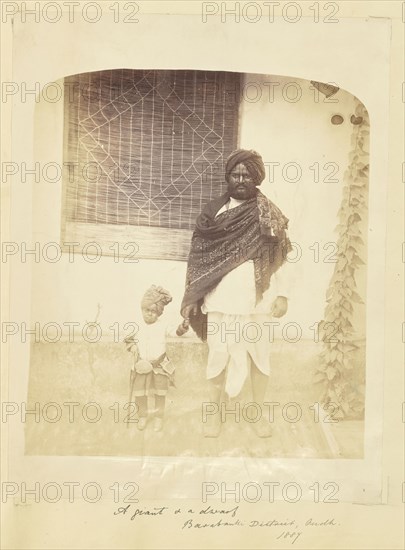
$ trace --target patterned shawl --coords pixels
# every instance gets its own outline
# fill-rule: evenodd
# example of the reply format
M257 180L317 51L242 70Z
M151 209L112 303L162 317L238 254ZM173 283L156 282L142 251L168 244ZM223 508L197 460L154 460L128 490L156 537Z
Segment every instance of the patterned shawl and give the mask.
M279 208L258 190L256 196L243 202L242 204L215 217L219 209L227 203L230 198L228 192L207 204L197 219L195 230L192 237L186 279L186 286L181 308L181 313L187 305L198 303L198 314L190 317L190 324L202 341L206 341L207 317L200 310L205 295L216 287L223 277L232 270L246 261L253 259L254 265L256 296L256 303L260 302L264 292L270 287L270 278L286 260L286 256L291 249L291 245L286 233L288 221Z

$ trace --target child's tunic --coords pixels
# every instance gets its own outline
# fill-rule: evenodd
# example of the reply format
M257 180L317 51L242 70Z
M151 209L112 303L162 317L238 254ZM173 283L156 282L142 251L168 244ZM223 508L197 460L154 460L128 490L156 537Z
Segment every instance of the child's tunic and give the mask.
M132 336L125 340L129 350L135 353L135 360L132 369L135 377L133 387L133 393L136 396L151 395L165 395L168 390L169 384L174 385L174 367L166 355L166 338L169 333L166 323L159 317L155 323L149 324L145 323L141 315L138 322L138 331Z
M166 324L159 317L156 322L152 324L148 324L143 321L143 319L138 322L139 329L135 336L135 341L136 339L140 358L150 361L156 361L160 356L166 352L166 337L167 329Z

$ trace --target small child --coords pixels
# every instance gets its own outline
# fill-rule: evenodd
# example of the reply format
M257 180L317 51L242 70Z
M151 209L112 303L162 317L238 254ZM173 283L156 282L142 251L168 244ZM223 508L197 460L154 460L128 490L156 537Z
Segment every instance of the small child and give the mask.
M138 321L139 328L137 334L126 339L127 350L134 354L134 363L131 370L130 383L130 402L134 394L138 413L138 430L144 430L146 426L148 417L148 396L154 396L156 413L154 421L154 432L162 431L166 395L168 391L169 385L174 385L174 367L167 356L166 349L167 326L161 319L165 306L173 300L168 291L159 286L152 285L143 296L141 303L142 318Z

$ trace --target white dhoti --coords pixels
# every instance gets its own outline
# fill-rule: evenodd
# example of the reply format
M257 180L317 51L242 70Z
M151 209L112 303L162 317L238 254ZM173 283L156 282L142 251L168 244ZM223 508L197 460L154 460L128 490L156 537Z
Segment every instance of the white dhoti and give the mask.
M270 347L271 343L270 334L270 324L271 318L269 314L231 314L216 312L208 312L207 341L209 348L207 368L207 379L211 379L221 374L226 368L225 392L231 397L237 396L240 392L249 373L251 358L258 369L265 375L270 375Z

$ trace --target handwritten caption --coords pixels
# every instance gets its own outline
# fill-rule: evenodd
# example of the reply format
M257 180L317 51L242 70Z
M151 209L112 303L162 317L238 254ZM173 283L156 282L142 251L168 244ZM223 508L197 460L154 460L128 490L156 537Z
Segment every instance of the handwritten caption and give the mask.
M310 517L303 521L296 521L295 519L270 517L262 519L245 517L240 514L240 509L239 505L229 508L216 508L210 505L202 508L181 508L162 506L142 509L130 504L118 507L114 512L114 516L124 516L131 521L137 521L141 518L166 517L177 516L179 520L177 526L180 530L199 529L234 528L240 528L255 529L266 528L275 540L282 540L293 545L299 538L311 533L316 529L320 530L327 529L332 530L340 525L333 517L318 519Z

